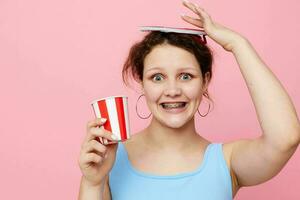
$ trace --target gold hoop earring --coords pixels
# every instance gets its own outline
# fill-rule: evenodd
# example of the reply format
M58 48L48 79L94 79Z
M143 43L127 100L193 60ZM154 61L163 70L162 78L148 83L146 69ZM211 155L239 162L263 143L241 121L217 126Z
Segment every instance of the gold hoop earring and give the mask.
M143 119L147 119L152 115L151 111L150 113L147 117L143 117L139 115L137 107L137 104L139 100L143 95L144 97L144 94L143 94L139 96L136 103L136 114L137 114L139 118Z
M207 116L210 110L210 102L209 102L209 107L207 113L205 115L203 115L199 112L199 107L198 108L197 111L198 111L198 113L201 117L204 117ZM200 106L200 105L199 106Z

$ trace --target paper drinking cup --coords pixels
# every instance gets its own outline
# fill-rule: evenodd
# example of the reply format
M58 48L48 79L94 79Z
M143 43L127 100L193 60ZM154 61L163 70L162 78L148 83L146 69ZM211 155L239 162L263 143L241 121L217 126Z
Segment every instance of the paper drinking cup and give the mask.
M92 105L94 113L97 118L105 118L108 120L99 128L103 128L108 131L112 132L112 134L116 136L118 141L124 141L130 138L130 127L128 111L128 97L121 95L119 96L111 96L104 98L99 99L92 101L91 105ZM106 138L99 137L100 142L103 144L108 144L115 143L111 140L107 140Z

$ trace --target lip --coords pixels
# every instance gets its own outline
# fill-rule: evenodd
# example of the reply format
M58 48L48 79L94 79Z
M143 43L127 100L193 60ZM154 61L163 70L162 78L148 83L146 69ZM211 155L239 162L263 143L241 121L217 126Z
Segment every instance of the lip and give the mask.
M168 101L164 102L161 102L160 105L164 103L188 103L185 101Z

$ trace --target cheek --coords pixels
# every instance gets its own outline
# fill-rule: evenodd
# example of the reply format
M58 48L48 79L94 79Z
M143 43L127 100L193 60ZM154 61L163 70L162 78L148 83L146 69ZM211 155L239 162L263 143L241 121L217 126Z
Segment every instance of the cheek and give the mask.
M152 86L154 85L144 85L144 92L146 97L149 102L154 102L158 101L162 93L162 89L159 87L158 86L154 87Z
M199 99L197 98L201 97L202 92L200 84L195 85L197 84L193 85L191 85L187 87L184 88L184 92L186 96L190 99Z

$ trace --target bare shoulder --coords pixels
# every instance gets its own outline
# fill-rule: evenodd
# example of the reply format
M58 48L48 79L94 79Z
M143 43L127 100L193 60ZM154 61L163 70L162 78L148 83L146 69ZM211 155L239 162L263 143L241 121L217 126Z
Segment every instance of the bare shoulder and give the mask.
M233 170L236 177L240 186L244 187L256 185L263 183L269 180L278 174L282 169L291 157L295 151L298 145L291 145L279 146L273 143L262 135L258 137L251 139L242 139L228 143L225 148L228 154L230 167Z

